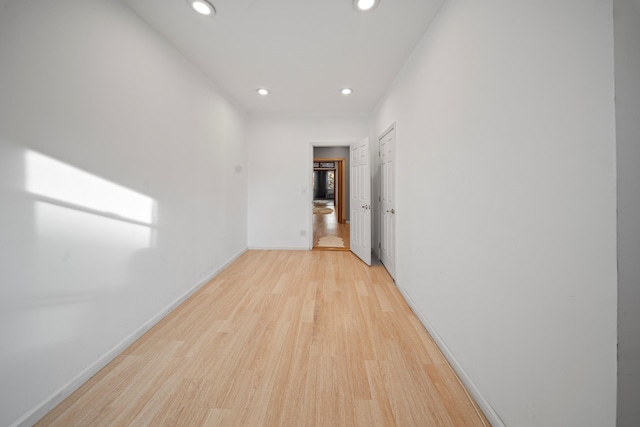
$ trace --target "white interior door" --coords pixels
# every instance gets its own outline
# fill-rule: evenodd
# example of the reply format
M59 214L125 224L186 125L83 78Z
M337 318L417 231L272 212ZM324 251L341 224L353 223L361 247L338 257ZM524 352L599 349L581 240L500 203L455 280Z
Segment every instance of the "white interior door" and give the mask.
M381 198L381 223L380 246L381 261L384 265L392 277L395 278L395 212L395 127L393 127L379 139L381 164L380 168Z
M350 146L350 234L350 245L351 251L364 261L367 265L371 265L371 205L370 182L370 163L369 140L370 139L366 138L361 141Z

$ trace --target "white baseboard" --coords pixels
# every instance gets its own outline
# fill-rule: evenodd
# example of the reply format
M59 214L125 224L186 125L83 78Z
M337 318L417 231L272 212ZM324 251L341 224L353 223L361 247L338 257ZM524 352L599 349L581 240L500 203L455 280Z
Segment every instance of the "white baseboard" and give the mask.
M504 423L492 407L480 392L464 369L455 357L442 338L427 319L425 315L420 310L400 283L396 281L396 285L412 310L432 337L447 360L464 385L493 427L505 427Z
M246 247L231 258L207 277L203 279L132 333L104 355L97 360L75 378L64 385L39 405L12 424L11 427L28 427L32 426L56 406L70 395L116 357L192 295L220 273L247 251Z
M309 247L305 246L287 247L270 246L266 247L260 246L251 246L247 249L252 250L275 250L290 251L294 251L298 250L303 251L310 251Z

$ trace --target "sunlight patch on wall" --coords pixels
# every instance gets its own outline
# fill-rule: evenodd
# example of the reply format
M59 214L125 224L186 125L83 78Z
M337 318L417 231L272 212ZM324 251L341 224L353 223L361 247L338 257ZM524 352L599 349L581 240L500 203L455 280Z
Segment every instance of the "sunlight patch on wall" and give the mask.
M144 224L151 225L153 221L155 201L149 197L54 159L32 151L27 151L25 155L26 175L26 191L41 196L53 202L59 202L91 211Z

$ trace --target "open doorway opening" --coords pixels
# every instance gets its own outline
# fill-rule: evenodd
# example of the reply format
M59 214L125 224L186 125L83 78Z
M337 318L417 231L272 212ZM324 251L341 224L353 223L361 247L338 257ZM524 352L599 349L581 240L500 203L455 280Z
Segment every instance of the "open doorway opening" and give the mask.
M313 218L312 222L313 228L313 250L343 250L348 251L350 248L349 205L349 147L314 147L313 170Z

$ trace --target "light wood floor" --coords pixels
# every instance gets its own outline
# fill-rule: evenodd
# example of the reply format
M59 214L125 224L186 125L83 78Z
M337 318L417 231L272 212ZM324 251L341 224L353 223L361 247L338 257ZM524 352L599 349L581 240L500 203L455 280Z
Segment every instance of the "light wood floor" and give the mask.
M331 426L478 426L489 425L467 394L430 337L406 304L382 266L367 267L349 252L303 251L249 251L151 330L40 421L39 426Z
M332 214L313 214L313 240L314 250L343 250L348 251L350 247L350 233L349 224L342 224L337 222L337 215L335 211L335 206L331 205L325 206L334 210ZM342 238L344 243L344 248L335 248L319 247L318 243L321 238L327 236L334 236Z

